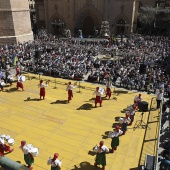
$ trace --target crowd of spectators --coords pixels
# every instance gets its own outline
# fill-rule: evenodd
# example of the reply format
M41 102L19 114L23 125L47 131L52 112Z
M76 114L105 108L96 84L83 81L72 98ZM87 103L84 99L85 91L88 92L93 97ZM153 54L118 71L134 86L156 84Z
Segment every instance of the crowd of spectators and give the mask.
M131 35L127 38L124 38L122 43L119 39L116 39L111 41L103 39L90 39L86 40L80 39L67 39L57 38L51 34L42 33L35 36L35 41L31 42L20 43L17 45L6 45L0 46L0 66L3 70L13 64L14 55L18 57L18 61L17 64L26 71L36 73L40 73L51 76L71 79L82 80L87 76L87 81L100 83L104 84L106 76L109 74L113 84L124 88L147 91L155 91L160 85L165 89L164 93L170 96L170 77L169 79L170 71L170 41L169 37L155 36L157 37L151 36ZM141 64L146 65L146 73L140 73L140 68ZM100 55L111 56L106 60L101 59Z

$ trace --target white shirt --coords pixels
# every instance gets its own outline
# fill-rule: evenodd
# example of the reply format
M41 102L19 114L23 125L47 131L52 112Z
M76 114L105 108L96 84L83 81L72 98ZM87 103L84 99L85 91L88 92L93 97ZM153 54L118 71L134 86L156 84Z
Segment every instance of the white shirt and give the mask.
M101 148L101 150L99 146L96 146L94 149L95 152L98 153L109 152L109 148L108 150L107 146L103 145Z
M27 154L31 152L31 150L28 146L27 148L27 145L26 145L22 147L22 150L24 154Z
M96 94L96 96L101 96L101 93L98 91L96 91L92 94Z
M110 138L117 137L123 134L123 133L124 132L119 129L118 133L115 129L115 131L110 133L109 136Z
M124 118L123 121L123 123L131 122L131 120L128 116L128 118Z
M76 86L70 85L68 85L66 89L68 92L68 90L72 90L72 89L76 88Z
M62 163L61 161L57 159L54 161L53 162L51 158L50 158L47 163L49 165L51 165L51 167L57 167L57 166L61 167Z
M134 99L135 102L141 101L142 99L142 97L139 98L139 96L136 96Z
M158 93L157 96L157 100L163 100L163 93Z
M39 88L44 88L48 86L48 84L41 83L37 86L39 86Z
M109 82L106 83L106 88L111 88L112 86L113 85Z

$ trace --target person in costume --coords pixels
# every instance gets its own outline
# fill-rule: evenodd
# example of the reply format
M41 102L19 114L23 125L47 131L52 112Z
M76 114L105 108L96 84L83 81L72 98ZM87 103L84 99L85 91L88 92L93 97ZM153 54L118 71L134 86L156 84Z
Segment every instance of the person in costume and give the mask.
M17 91L20 87L22 90L23 91L24 91L23 80L22 79L22 75L20 73L17 77L18 79L17 84L16 88L17 86Z
M4 90L4 86L6 85L2 77L0 80L0 88L3 93Z
M99 87L97 87L95 92L93 94L97 95L96 96L95 101L95 107L97 107L97 103L99 103L101 108L102 106L102 100L101 95L102 95L99 90Z
M49 165L51 165L51 170L60 170L61 168L62 162L58 159L57 159L59 155L58 153L55 153L53 158L50 157L47 163Z
M106 153L110 152L109 151L109 148L108 150L107 146L104 145L104 141L100 141L99 146L96 145L96 147L94 149L95 152L97 153L95 161L94 166L101 165L102 165L103 169L104 170L105 170L106 162Z
M115 131L110 133L108 137L112 138L111 144L112 152L113 153L115 152L113 151L117 149L117 146L119 146L119 136L123 134L123 131L121 131L119 126L116 126L116 127Z
M14 149L11 149L9 145L8 147L5 143L3 138L0 138L0 156L4 156L5 151L6 152L9 153L13 152Z
M131 122L130 121L129 125L133 125L131 124L133 123L136 110L136 107L133 105L130 110L130 112L129 110Z
M112 85L109 79L106 83L106 98L108 96L110 100L111 94L111 89Z
M138 96L135 96L134 101L134 103L137 110L138 108L139 102L143 101L142 100L142 97L140 93Z
M130 115L127 111L126 116L123 120L122 126L123 134L124 136L127 130L128 121L129 122L131 122Z
M73 97L73 93L72 90L77 87L76 86L77 83L75 81L74 85L71 85L71 82L69 82L66 89L68 92L68 104Z
M30 148L28 148L27 144L26 146L26 141L21 141L21 146L20 147L22 150L24 154L24 158L25 162L28 166L26 166L30 169L33 169L32 165L34 162L34 158L30 152Z
M46 95L45 88L46 87L48 86L48 82L47 81L45 85L43 82L43 80L40 80L40 84L38 86L40 89L40 101L43 96L43 101L45 98L45 93Z
M20 68L17 66L16 69L16 77L21 74Z

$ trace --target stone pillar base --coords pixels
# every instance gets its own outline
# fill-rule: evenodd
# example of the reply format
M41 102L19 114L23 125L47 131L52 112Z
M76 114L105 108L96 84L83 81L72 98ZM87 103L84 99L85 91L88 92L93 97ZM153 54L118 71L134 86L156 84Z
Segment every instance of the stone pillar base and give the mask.
M0 36L0 44L16 44L25 42L29 41L33 41L34 40L33 33L33 32L30 33L21 35L13 36Z

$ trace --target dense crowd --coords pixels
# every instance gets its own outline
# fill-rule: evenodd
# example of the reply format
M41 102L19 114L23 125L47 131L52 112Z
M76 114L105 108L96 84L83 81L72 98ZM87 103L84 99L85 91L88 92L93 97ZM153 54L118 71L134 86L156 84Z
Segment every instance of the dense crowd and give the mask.
M160 86L164 88L165 92L169 95L170 77L169 79L170 71L170 41L169 37L156 36L158 37L150 36L132 35L125 39L123 39L123 42L117 39L111 41L103 39L98 40L91 39L85 40L81 39L59 39L52 35L42 33L35 36L35 42L30 42L20 43L17 45L4 45L0 47L0 67L3 69L7 68L13 64L16 55L18 59L17 63L21 68L21 70L57 77L80 80L83 80L87 76L87 81L100 83L104 84L108 75L114 85L130 89L149 91L154 91ZM140 68L141 64L146 65L146 72L140 74ZM103 55L111 56L106 61L99 57Z

